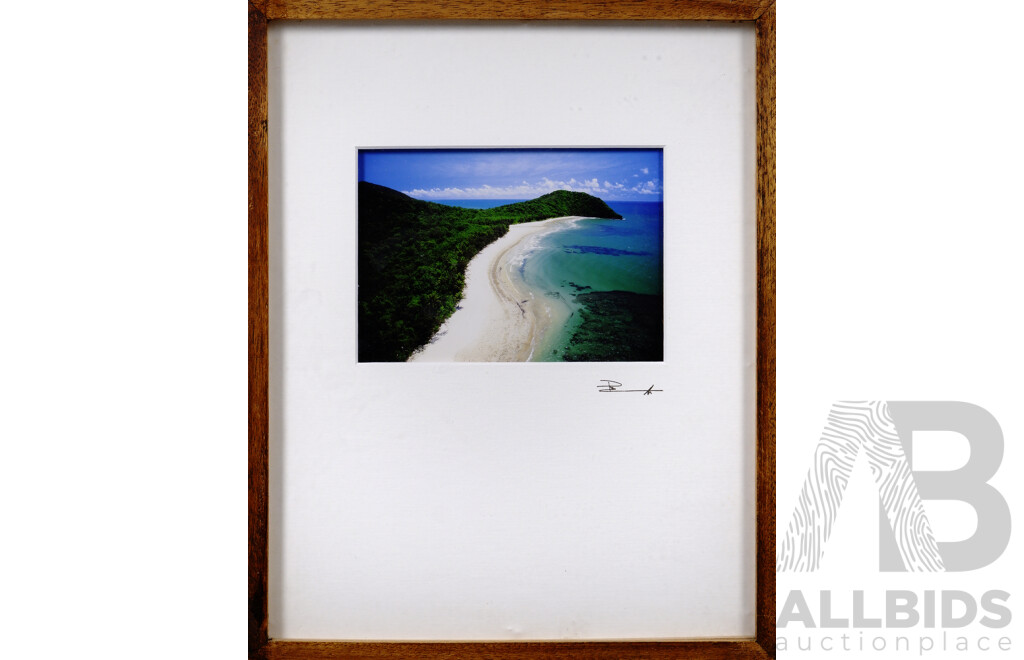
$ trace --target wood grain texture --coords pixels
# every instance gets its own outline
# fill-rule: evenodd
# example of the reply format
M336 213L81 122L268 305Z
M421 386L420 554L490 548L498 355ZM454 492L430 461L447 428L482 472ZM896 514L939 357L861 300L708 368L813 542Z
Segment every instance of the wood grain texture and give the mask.
M609 2L587 0L500 2L496 0L460 0L445 4L422 0L387 0L375 3L368 0L251 0L249 4L249 585L249 657L269 660L345 658L388 659L486 659L575 660L775 658L775 89L775 10L772 0L746 0L710 2L698 0L654 0L650 2ZM268 368L268 185L267 18L432 19L636 19L640 18L756 21L757 37L757 442L756 639L751 641L597 642L398 643L278 641L268 639L268 431L269 427Z
M775 354L776 321L775 316L775 288L776 262L775 239L776 208L775 189L776 162L775 158L776 140L775 6L771 5L756 21L757 187L757 412L757 560L756 569L757 589L756 640L771 656L775 658L775 550L776 528L775 512L776 494L775 399L776 389Z
M340 658L356 660L477 660L676 660L682 658L696 660L731 660L762 659L768 657L763 649L754 641L631 642L519 642L449 643L386 643L322 642L285 642L273 641L265 649L265 660L324 660Z
M266 644L268 619L267 596L268 556L268 423L269 419L268 370L268 237L267 44L267 20L259 4L250 3L248 11L249 31L248 62L248 167L249 175L248 198L248 266L249 324L248 328L249 424L248 526L249 534L248 558L249 570L248 594L249 632L249 652L251 656Z
M400 20L584 20L589 19L612 20L709 20L752 21L774 0L562 0L506 2L495 2L491 0L330 0L269 0L267 14L269 19Z

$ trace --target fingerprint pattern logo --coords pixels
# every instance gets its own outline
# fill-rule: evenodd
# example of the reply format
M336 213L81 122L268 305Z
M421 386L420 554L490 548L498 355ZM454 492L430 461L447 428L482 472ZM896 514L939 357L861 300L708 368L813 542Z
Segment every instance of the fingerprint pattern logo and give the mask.
M815 453L814 463L806 479L791 521L777 553L777 572L806 572L818 570L824 551L824 546L832 531L856 459L861 450L865 451L873 479L879 490L880 501L893 530L897 547L907 571L933 572L945 570L941 556L895 425L884 401L869 402L837 402L832 406L826 427Z

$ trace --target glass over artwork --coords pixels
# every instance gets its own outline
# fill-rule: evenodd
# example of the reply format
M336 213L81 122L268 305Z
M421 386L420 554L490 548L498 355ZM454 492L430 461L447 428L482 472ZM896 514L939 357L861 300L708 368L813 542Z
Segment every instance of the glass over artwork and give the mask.
M360 362L662 361L663 353L663 161L661 149L423 149L415 150L359 150L358 215L358 354Z

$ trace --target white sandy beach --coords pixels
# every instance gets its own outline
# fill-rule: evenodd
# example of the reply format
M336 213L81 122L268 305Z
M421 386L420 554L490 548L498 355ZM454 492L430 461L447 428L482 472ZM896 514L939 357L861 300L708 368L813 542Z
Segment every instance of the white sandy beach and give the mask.
M516 271L532 243L529 239L581 218L577 215L512 225L505 235L486 247L471 260L466 270L466 283L458 309L442 326L429 343L410 357L409 361L444 362L459 361L482 362L509 362L526 361L531 357L539 339L551 323L550 309L521 282Z

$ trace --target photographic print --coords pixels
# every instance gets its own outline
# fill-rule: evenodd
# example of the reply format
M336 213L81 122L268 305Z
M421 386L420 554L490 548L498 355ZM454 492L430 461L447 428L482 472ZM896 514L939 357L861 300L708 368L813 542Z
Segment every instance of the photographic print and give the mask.
M663 161L661 149L362 149L358 155L358 361L492 362L661 361L663 357Z

